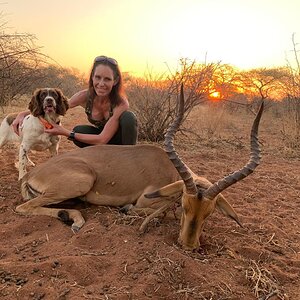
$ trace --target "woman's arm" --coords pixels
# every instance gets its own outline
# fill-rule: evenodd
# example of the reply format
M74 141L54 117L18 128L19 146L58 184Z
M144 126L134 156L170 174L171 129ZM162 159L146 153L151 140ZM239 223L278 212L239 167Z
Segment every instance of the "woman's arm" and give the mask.
M112 117L108 120L104 127L102 131L99 135L95 136L98 137L98 142L95 143L98 144L107 144L117 131L119 127L119 120L122 113L128 110L129 106L128 102L129 101L125 100L123 102L114 109ZM77 139L77 134L75 134L75 138ZM79 141L86 142L84 141L80 139Z
M85 108L86 103L87 99L87 89L80 91L75 94L68 100L69 106L69 108L73 108L77 106L81 106Z
M23 121L26 116L30 114L30 112L28 109L27 111L23 111L19 113L15 119L12 124L14 132L18 135L19 135L19 129L22 125Z
M102 132L99 135L95 134L87 134L75 133L75 139L81 142L93 145L100 144L107 144L112 137L114 136L118 129L119 125L119 119L122 113L128 110L129 106L128 102L129 101L125 100L114 109L112 117L108 120L104 127ZM50 129L45 129L45 132L56 135L62 135L68 137L70 136L71 131L61 126L56 124L52 124L54 128Z
M68 102L69 104L69 108L72 108L80 105L81 106L85 107L87 94L87 89L85 90L79 91L79 92L75 94L70 98ZM14 132L18 135L19 135L19 127L22 126L23 121L26 116L30 114L30 112L28 109L27 111L23 111L19 113L15 119L12 124Z

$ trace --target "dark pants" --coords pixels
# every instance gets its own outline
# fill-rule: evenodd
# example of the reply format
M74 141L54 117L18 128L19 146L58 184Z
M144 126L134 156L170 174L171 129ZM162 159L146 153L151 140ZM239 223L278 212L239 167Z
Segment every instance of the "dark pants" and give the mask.
M125 111L120 117L119 122L119 127L116 133L108 143L108 144L121 145L133 145L137 143L137 119L134 113L129 111ZM100 134L104 128L100 128L90 125L79 125L75 126L73 130L77 133L90 134ZM85 143L74 140L74 144L82 148L91 145Z

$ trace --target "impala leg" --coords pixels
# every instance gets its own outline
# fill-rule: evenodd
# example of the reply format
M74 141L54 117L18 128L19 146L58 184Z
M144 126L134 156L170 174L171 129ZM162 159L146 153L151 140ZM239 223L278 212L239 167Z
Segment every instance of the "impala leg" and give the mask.
M91 189L96 178L90 173L89 169L85 170L83 165L78 173L74 167L72 174L71 172L63 178L72 188L60 189L60 177L57 177L57 180L53 179L52 185L45 190L40 192L36 197L32 198L32 191L29 190L34 188L27 182L23 182L21 187L23 199L33 198L20 205L15 209L19 213L29 215L44 215L54 217L66 222L73 221L72 228L73 231L78 231L85 223L84 219L79 211L74 209L61 209L46 207L44 206L60 203L66 200L82 196L88 193Z
M153 191L153 187L145 191L138 199L135 205L129 204L121 208L121 212L125 213L129 213L133 212L138 214L139 215L149 215L155 212L161 208L161 207L168 206L172 206L172 203L174 203L178 200L181 193L176 194L169 197L161 197L153 199L145 198L144 195L145 194L150 191Z
M39 195L39 196L24 203L16 207L16 212L27 215L43 215L57 218L65 222L73 221L72 228L73 231L77 231L84 225L85 221L81 214L78 210L72 209L62 209L43 207L45 205L53 204L53 200L44 196L45 195ZM56 204L62 201L55 201Z
M143 216L152 214L155 210L156 209L150 208L138 208L131 204L128 204L120 208L120 212L126 214L138 214L139 216Z

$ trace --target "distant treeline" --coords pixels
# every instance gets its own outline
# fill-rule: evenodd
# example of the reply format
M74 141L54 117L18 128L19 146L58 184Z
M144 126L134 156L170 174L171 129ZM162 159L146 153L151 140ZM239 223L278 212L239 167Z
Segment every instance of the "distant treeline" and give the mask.
M140 139L152 141L159 141L164 139L164 135L175 114L178 92L181 84L184 84L185 101L185 118L188 117L193 107L206 102L223 103L232 110L242 106L249 109L263 99L275 104L274 100L282 100L295 122L298 135L300 130L300 70L295 46L296 67L292 69L291 65L271 69L263 68L241 71L228 64L214 63L200 63L186 59L180 59L178 70L166 75L156 76L150 73L145 74L144 78L136 78L124 73L126 89L132 110L136 112L139 120L139 129ZM49 86L60 88L69 97L83 88L87 86L85 75L74 69L62 68L49 57L43 54L40 47L36 46L36 38L29 34L6 34L2 32L0 36L0 108L8 105L21 98L25 95L31 95L36 88Z
M25 94L31 94L36 88L49 86L58 87L62 89L66 95L71 95L80 89L86 84L82 74L74 69L66 69L61 67L50 58L42 53L40 47L36 46L34 36L29 34L10 34L0 33L0 106L4 106L21 97Z

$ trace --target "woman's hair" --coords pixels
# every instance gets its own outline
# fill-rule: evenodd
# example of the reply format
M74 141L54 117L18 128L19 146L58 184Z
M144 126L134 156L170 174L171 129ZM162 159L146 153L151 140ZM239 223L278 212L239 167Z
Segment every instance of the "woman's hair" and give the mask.
M124 92L122 75L120 69L116 60L112 58L104 56L99 56L95 58L90 75L89 79L88 96L94 99L96 95L96 93L93 86L93 78L95 70L98 65L105 65L110 67L113 72L114 78L117 82L113 87L109 95L109 97L112 106L118 105L122 100L122 99L126 98L125 92Z

